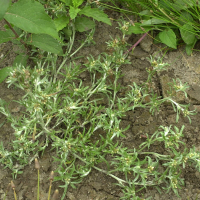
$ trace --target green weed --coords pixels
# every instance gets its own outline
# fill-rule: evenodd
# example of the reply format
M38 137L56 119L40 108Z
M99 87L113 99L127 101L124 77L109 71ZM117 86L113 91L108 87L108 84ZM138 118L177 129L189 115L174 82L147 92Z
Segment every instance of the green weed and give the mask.
M180 115L190 118L195 112L188 109L189 105L181 105L173 100L174 92L183 92L187 98L186 87L180 80L172 85L173 90L169 92L169 96L165 98L160 97L147 85L151 85L151 81L156 72L167 69L167 65L159 59L149 58L152 68L147 70L149 75L146 82L138 86L135 82L127 88L123 88L119 83L121 76L120 69L121 65L129 64L126 52L127 44L124 39L127 30L124 26L126 22L119 23L119 28L123 34L122 38L115 38L108 42L108 47L112 47L114 51L111 55L103 53L96 58L89 56L84 68L74 62L67 62L74 54L74 52L65 58L59 66L57 60L58 56L49 52L45 58L39 61L35 67L26 67L22 65L17 65L15 69L11 72L7 80L8 85L13 85L24 90L25 95L17 102L27 110L18 118L14 117L10 112L5 101L0 100L0 112L4 114L14 130L14 134L15 138L11 145L13 147L11 151L5 149L3 143L0 146L0 162L6 167L12 170L13 178L16 178L18 174L23 173L22 169L40 155L40 151L43 154L49 145L56 153L54 160L57 164L56 171L58 175L54 180L64 182L61 186L64 190L62 200L64 199L69 186L75 188L76 183L79 183L94 169L107 175L115 179L117 184L121 187L124 195L121 199L126 199L139 200L138 192L149 186L154 186L159 190L160 186L168 192L171 188L178 196L178 189L184 184L184 180L180 176L182 168L185 168L186 164L193 164L199 170L200 164L199 162L200 154L195 151L195 148L187 149L185 144L182 140L184 127L160 126L155 133L151 136L147 134L142 136L146 140L137 148L128 148L121 143L120 139L127 136L125 131L129 128L129 126L124 129L120 128L121 119L126 115L127 111L133 111L138 108L148 109L153 114L165 102L171 103L177 115L177 122ZM151 146L155 143L163 144L167 153L163 155L157 152L151 151ZM90 83L85 84L79 77L82 72L88 72L90 76ZM105 165L105 170L99 167L100 162ZM126 93L123 96L119 94L122 90ZM120 172L123 176L118 177L116 173ZM144 101L146 97L150 98L148 102ZM184 150L179 150L180 145ZM160 167L164 170L160 171Z

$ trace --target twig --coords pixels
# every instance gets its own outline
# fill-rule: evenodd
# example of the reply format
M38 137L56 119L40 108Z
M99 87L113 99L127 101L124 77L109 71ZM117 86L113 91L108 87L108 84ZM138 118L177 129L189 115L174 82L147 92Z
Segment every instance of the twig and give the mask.
M144 34L132 47L124 53L124 55L128 53L140 43L145 37L148 33L148 32Z
M19 36L15 30L13 28L9 22L5 19L4 20L9 27L15 35L15 39L19 38ZM27 50L29 50L25 42L21 39L20 38L20 42L24 45Z

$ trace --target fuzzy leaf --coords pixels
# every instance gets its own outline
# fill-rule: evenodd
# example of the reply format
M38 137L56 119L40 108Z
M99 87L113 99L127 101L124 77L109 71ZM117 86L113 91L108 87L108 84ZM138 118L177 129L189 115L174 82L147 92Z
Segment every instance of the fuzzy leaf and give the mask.
M63 53L62 46L57 40L50 36L45 34L32 34L32 35L29 39L28 44L33 45L39 48L40 48L45 51L54 53L60 55L64 54Z
M87 16L90 17L94 18L95 20L103 22L109 25L111 25L110 19L108 17L105 13L97 8L92 8L89 6L87 6L83 8L79 13L81 16L82 14Z
M77 15L79 13L80 9L70 6L69 14L71 19L74 19Z
M2 20L3 19L6 12L9 6L10 2L10 0L0 0L0 20Z
M180 28L181 38L182 36L183 41L187 44L193 44L196 38L194 33L193 35L194 30L192 26L188 24L186 24L181 27Z
M4 81L9 75L13 68L11 67L6 67L0 70L0 83Z
M172 48L176 48L175 49L177 48L176 43L176 36L172 29L165 29L165 30L159 33L159 37L162 42L163 43Z
M69 17L67 17L63 15L64 16L58 16L55 20L54 18L54 23L56 27L57 31L58 31L62 30L65 26L66 27L69 22Z
M77 17L75 23L75 27L77 31L82 32L86 31L95 27L95 22L89 19L90 18L82 17Z
M23 1L25 0L19 0L19 1L13 4L8 10L5 15L5 19L17 27L18 27L23 30L31 33L40 34L47 34L59 40L60 40L55 26L53 22L46 12L45 12L44 8L41 4L36 1L29 0Z

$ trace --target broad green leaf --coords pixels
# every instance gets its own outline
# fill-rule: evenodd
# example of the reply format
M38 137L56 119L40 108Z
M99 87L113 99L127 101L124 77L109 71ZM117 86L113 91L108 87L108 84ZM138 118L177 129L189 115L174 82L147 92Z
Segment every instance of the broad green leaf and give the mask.
M95 22L89 19L90 18L82 17L77 17L75 21L75 27L77 31L82 32L86 31L95 27Z
M187 55L191 55L192 54L192 50L194 47L197 41L196 37L195 40L193 43L194 44L186 44L186 51Z
M182 10L187 9L187 4L182 0L178 0L174 1L174 3L172 5L175 10L178 11Z
M111 22L107 15L102 11L97 8L92 8L89 6L87 6L83 8L79 13L81 16L82 14L87 16L90 17L94 18L95 20L103 22L109 25L111 25Z
M159 33L159 37L162 42L163 43L170 47L171 47L176 49L177 47L176 40L176 36L172 29L165 29L165 30Z
M173 1L163 0L159 0L159 4L158 2L159 6L159 8L165 11L169 12L173 10L172 3L171 2Z
M156 24L169 23L169 21L162 20L162 19L153 18L148 20L143 21L142 25L149 25Z
M11 67L6 67L0 70L0 83L4 81L9 75L13 68Z
M192 53L192 47L193 49L192 45L186 45L185 49L187 54L187 55L191 55Z
M142 28L141 23L135 23L134 26L130 26L126 34L130 35L130 34L134 33L135 34L139 34L147 32L152 29L152 28L148 26L143 26Z
M193 44L195 40L196 36L195 38L194 30L192 26L188 24L186 24L181 27L180 28L181 38L182 36L183 41L187 44Z
M178 9L179 8L178 12L181 8L181 10L184 9L189 9L187 8L195 6L200 2L198 0L194 1L190 1L184 0L186 1L180 0L176 0L175 2L175 6L176 4Z
M70 28L69 30L67 26L66 28L65 28L62 30L65 35L66 39L69 39L70 38L72 34L72 30Z
M154 42L155 44L162 43L160 39L158 33L154 38Z
M45 34L32 34L32 35L29 39L28 44L33 45L45 51L53 53L60 55L64 54L63 53L62 46L57 40L50 36Z
M66 16L62 15L64 16L59 16L55 19L54 20L54 21L57 31L60 31L61 30L68 25L69 21L70 18Z
M55 26L53 22L46 12L45 12L44 8L39 2L30 0L19 0L19 1L15 3L10 7L9 8L5 15L5 19L17 27L21 28L23 30L31 33L40 34L47 34L59 40L59 37Z
M182 26L183 25L189 22L193 22L194 20L192 16L187 12L186 11L182 11L179 19L179 22Z
M74 19L77 15L80 10L80 9L70 6L69 14L71 19Z
M77 8L82 4L84 0L72 0L73 4L74 7Z
M10 2L10 0L0 0L0 20L2 20L3 19L6 12L9 6Z
M24 66L26 66L27 62L28 56L24 54L20 54L16 56L14 62L13 61L13 66L19 65L20 64Z
M12 40L14 37L15 39L15 37L14 33L10 30L5 30L7 31L0 31L0 43L2 43Z
M72 6L72 0L60 0L64 3L65 3L66 6Z

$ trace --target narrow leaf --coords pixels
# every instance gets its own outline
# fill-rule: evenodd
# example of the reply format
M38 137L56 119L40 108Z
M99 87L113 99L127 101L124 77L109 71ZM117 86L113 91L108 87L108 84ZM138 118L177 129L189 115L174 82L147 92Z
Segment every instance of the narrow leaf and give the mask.
M82 32L86 31L95 27L95 22L89 19L90 18L82 17L77 17L75 23L75 27L77 31Z
M60 55L62 55L63 54L62 45L55 39L48 35L44 34L32 34L32 35L29 39L28 44L33 45L39 48L40 48L45 51L54 53Z
M171 47L176 49L177 48L176 44L177 46L176 41L176 36L172 29L165 29L165 30L159 33L159 37L162 42L163 43L170 47Z
M6 67L0 70L0 83L2 83L9 75L13 68L11 67Z
M182 36L183 41L187 44L193 44L196 38L194 33L193 35L194 30L192 26L188 24L186 24L181 27L180 28L181 38Z
M68 25L69 21L69 17L62 15L64 16L60 16L55 19L54 20L54 21L57 31L60 31L61 30Z
M69 14L71 19L74 19L77 15L80 10L80 9L70 6Z
M87 6L83 8L79 13L81 16L82 14L87 16L90 17L94 18L95 20L103 22L109 25L111 25L110 19L108 17L105 13L97 8L92 8L89 6Z
M0 20L2 20L3 19L6 12L9 6L10 0L0 0Z
M29 0L23 1L25 0L19 0L19 1L13 4L8 10L5 15L5 19L17 27L21 28L23 30L31 33L40 34L47 34L59 40L59 37L55 26L53 22L46 12L45 12L44 8L40 3L36 1Z

